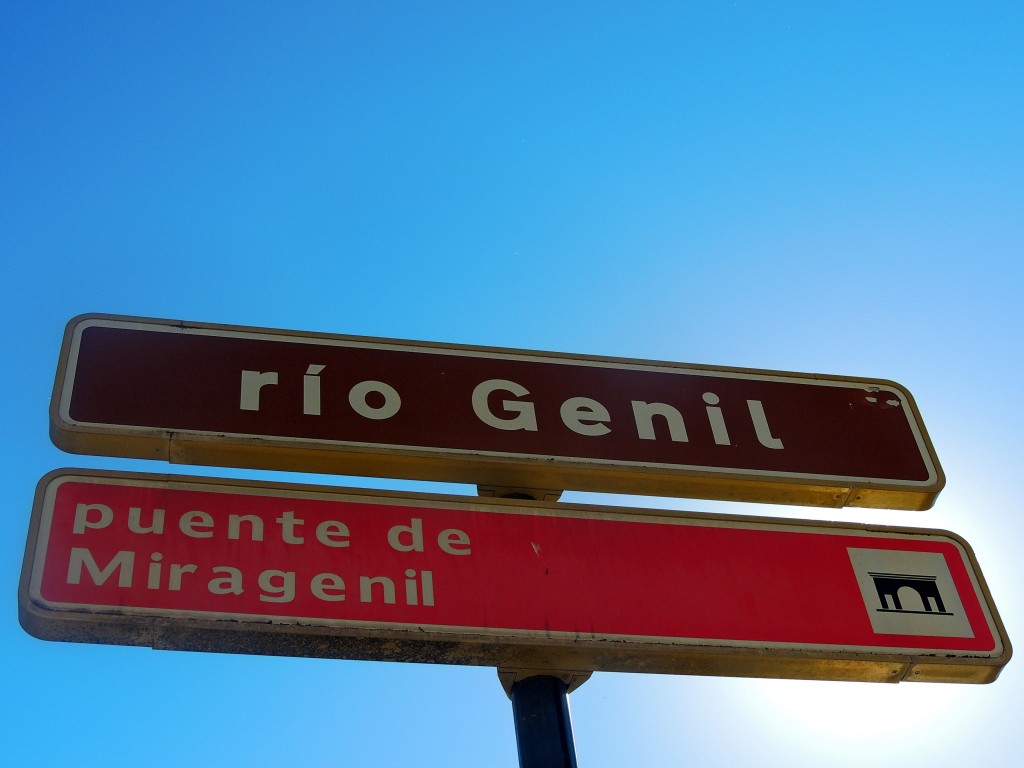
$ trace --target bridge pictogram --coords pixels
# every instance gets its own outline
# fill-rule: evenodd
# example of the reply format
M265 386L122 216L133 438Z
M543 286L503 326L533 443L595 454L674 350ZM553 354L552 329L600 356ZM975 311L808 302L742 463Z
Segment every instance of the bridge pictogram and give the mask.
M949 616L954 615L945 609L935 576L870 572L881 606L877 611L886 612L929 614L940 616ZM917 608L918 603L922 609Z

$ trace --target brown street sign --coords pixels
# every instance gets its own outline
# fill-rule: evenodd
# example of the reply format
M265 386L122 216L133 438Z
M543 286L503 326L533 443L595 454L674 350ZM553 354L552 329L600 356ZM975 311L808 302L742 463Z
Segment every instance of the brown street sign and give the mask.
M67 469L48 474L38 485L19 594L21 624L43 639L140 645L161 648L498 666L507 668L642 672L842 680L988 683L1010 659L1010 645L971 549L960 537L945 531L419 494L374 492L240 481Z
M890 381L439 344L88 314L72 320L66 330L51 408L51 437L58 447L71 452L160 459L174 463L219 465L553 489L647 494L837 507L928 509L944 484L945 479L912 396Z

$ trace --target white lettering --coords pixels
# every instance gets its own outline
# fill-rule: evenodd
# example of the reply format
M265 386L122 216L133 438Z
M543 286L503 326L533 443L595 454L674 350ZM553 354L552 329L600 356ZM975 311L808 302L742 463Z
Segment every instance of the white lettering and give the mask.
M212 573L224 573L224 576L211 579L208 583L208 590L214 594L234 594L238 595L243 593L242 577L242 573L238 568L227 566L216 566L212 568Z
M151 562L149 566L147 584L147 588L151 590L159 588L160 584L162 553L153 553L151 556Z
M360 579L360 601L366 603L373 602L372 588L375 584L381 586L385 604L394 604L396 600L395 586L393 581L389 578L384 576L374 577L362 576Z
M631 401L638 437L644 440L656 440L656 435L653 420L654 415L663 417L668 427L670 439L675 442L688 442L688 437L682 415L675 407L662 403L650 403L636 400Z
M312 364L308 366L307 371L303 378L303 413L307 415L321 415L321 392L319 374L325 369L325 365L317 364Z
M394 550L404 552L415 551L420 552L424 551L422 520L418 518L413 518L409 526L397 525L392 527L389 531L387 537L388 542ZM404 537L408 541L403 541Z
M295 573L269 569L260 573L258 577L258 585L264 593L259 596L260 601L277 603L290 602L294 599L295 591Z
M397 391L386 383L375 381L364 381L351 388L349 395L349 402L352 408L360 415L366 418L377 420L383 420L392 417L399 411L401 404L401 399ZM371 406L367 401L367 395L375 392L383 396L384 400L381 406Z
M182 578L184 574L197 572L198 566L194 564L170 563L167 588L172 591L180 591L182 586ZM151 562L149 566L147 585L148 589L159 589L161 580L163 555L157 552L151 554Z
M491 379L483 382L474 389L471 399L473 409L478 418L486 424L494 428L508 431L517 430L538 431L535 409L533 403L510 400L502 400L502 406L506 412L516 414L510 418L500 418L491 412L488 401L490 394L497 391L505 391L517 397L524 397L530 393L526 388L514 382L500 379Z
M118 587L131 588L135 553L130 551L119 551L110 561L105 568L101 570L89 550L85 548L75 547L71 549L67 579L67 583L76 585L81 583L81 574L83 565L92 579L93 584L101 587L114 572L118 571Z
M180 591L182 583L182 576L187 573L195 573L198 567L194 564L187 564L171 563L170 568L168 582L168 589L175 591Z
M565 401L560 408L560 413L563 423L570 429L579 434L587 436L598 436L610 433L610 428L603 423L610 421L610 415L607 409L598 401L584 397L574 397Z
M241 386L239 406L240 410L260 411L260 391L265 386L278 384L278 372L261 372L249 370L243 370L241 376Z
M721 408L717 407L720 399L715 393L707 392L702 395L704 401L707 405L706 410L716 445L730 445L731 443L722 412Z
M471 554L470 541L468 534L462 530L456 529L446 529L439 534L437 542L440 549L448 554L461 556Z
M326 601L339 602L345 600L345 585L343 579L338 575L331 573L320 573L313 577L310 588L316 598Z
M147 528L142 527L141 520L141 507L129 507L128 526L130 531L141 534L148 533L163 534L164 530L165 509L153 509L152 513L150 526Z
M214 522L212 517L207 513L203 511L191 511L183 515L179 520L179 528L183 534L193 538L212 538ZM200 528L208 529L212 530L196 530Z
M350 533L348 527L340 521L328 520L320 522L316 529L316 538L321 544L331 547L347 547L351 544L348 540Z
M76 505L76 511L73 526L73 534L83 534L86 529L101 529L106 527L112 522L114 514L112 509L108 506L101 504L88 504L80 503ZM99 512L99 519L94 521L90 520L89 512Z
M295 518L295 513L292 511L286 511L275 521L282 526L282 538L285 543L294 544L300 544L304 542L304 537L296 535L294 530L296 526L304 525L304 520Z
M418 583L416 579L417 572L413 569L407 569L405 572L406 579L405 580L406 604L415 606L419 604L418 593Z
M228 521L228 539L237 540L240 538L240 528L242 521L247 522L250 526L250 541L263 541L263 522L262 518L256 515L244 515L230 514Z
M762 403L758 400L747 400L748 409L755 428L756 435L761 445L768 448L777 450L784 448L782 441L772 435L771 428L769 427Z
M434 591L432 575L432 571L422 571L420 575L422 588L423 606L434 606Z

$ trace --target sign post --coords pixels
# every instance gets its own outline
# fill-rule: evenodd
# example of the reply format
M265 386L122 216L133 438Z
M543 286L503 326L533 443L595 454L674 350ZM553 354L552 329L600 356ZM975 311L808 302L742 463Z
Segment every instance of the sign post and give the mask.
M520 768L577 768L577 763L565 682L553 675L536 675L514 683L510 693L516 730Z
M688 514L515 500L355 491L195 478L63 470L44 477L37 492L20 593L21 621L29 632L41 638L231 652L482 665L527 670L613 671L896 682L907 680L983 683L993 681L1010 656L1010 646L968 544L949 532L762 518Z
M66 331L51 409L51 436L66 451L167 460L173 463L222 465L471 483L482 485L663 495L834 507L929 508L945 479L911 395L889 381L374 339L88 314L71 321Z
M52 471L37 488L19 594L19 615L24 629L41 639L147 645L156 648L496 666L512 702L521 768L577 768L566 694L596 670L876 682L992 682L1010 658L1011 646L968 543L946 531L555 504L561 490L581 490L836 507L928 509L946 481L912 396L892 381L368 338L104 315L73 318L66 328L51 405L50 434L57 447L74 452L202 464L471 483L496 497L482 499L80 470Z

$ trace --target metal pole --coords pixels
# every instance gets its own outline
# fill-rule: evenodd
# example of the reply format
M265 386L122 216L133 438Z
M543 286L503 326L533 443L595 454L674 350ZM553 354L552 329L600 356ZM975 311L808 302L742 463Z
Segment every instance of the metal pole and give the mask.
M518 670L509 670L513 682L506 688L512 704L520 768L577 768L568 701L569 682L551 674L532 674L516 680ZM479 495L528 500L540 500L557 501L562 491L504 486L478 486ZM571 674L567 678L578 686L589 677L589 672ZM499 678L504 670L499 669Z
M577 768L577 764L568 703L567 684L557 677L545 675L536 675L516 682L512 685L510 694L513 711L520 768Z

